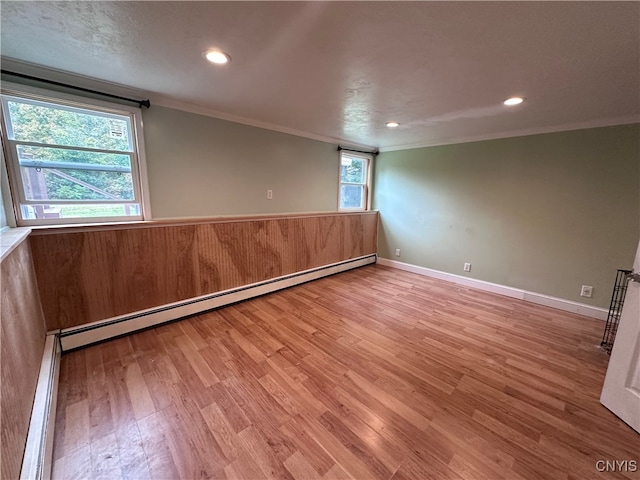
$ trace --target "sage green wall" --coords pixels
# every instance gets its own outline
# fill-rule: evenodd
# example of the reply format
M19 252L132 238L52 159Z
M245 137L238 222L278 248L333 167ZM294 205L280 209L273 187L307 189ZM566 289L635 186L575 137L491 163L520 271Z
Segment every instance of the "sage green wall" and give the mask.
M150 109L143 109L143 124L152 214L155 219L159 218L300 212L337 211L339 156L335 145L177 110L152 105ZM266 200L266 189L273 189L273 200Z
M378 253L382 257L605 308L609 303L617 268L631 268L640 233L640 125L618 126L381 153L375 162L373 204L380 212L380 222ZM592 300L578 296L582 284L595 287ZM473 264L470 274L463 271L465 261ZM401 258L395 257L395 248L401 248Z

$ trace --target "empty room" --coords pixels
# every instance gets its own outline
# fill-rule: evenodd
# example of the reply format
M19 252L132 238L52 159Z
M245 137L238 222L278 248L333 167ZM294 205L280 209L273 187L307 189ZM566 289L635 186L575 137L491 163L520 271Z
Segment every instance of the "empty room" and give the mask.
M1 60L0 477L6 479L416 480L421 479L635 479L640 471L640 2L170 1L0 1Z

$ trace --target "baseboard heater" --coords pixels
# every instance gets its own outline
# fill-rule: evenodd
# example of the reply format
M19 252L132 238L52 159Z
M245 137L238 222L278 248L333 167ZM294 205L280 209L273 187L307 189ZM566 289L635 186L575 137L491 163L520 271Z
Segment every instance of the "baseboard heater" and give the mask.
M20 480L41 480L51 478L54 429L56 416L56 408L60 358L61 353L56 332L52 332L46 337L42 360L36 388L21 470Z
M154 326L258 296L338 273L370 264L376 263L377 254L368 255L315 268L232 289L214 293L121 316L115 317L61 330L59 336L62 351L67 351Z

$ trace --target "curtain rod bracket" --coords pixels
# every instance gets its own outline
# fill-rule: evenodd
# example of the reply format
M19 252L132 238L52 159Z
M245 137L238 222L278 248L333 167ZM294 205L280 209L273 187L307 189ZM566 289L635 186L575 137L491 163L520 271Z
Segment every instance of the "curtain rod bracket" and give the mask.
M375 150L371 151L364 151L341 147L339 144L336 151L342 151L342 150L350 152L366 154L368 154L376 156L379 154L379 149L376 148Z

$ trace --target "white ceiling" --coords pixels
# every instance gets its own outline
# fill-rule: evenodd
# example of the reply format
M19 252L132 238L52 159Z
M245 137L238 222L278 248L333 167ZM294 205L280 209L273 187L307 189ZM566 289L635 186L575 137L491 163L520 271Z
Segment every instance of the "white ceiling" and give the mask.
M2 67L27 72L31 68L12 59L130 87L146 93L153 103L181 108L321 139L391 149L638 121L640 116L640 2L214 2L35 2L1 1ZM231 55L232 63L217 67L204 61L203 51L216 46ZM500 102L513 95L526 97L524 105L506 108ZM397 120L402 126L393 130L384 127L388 120Z

